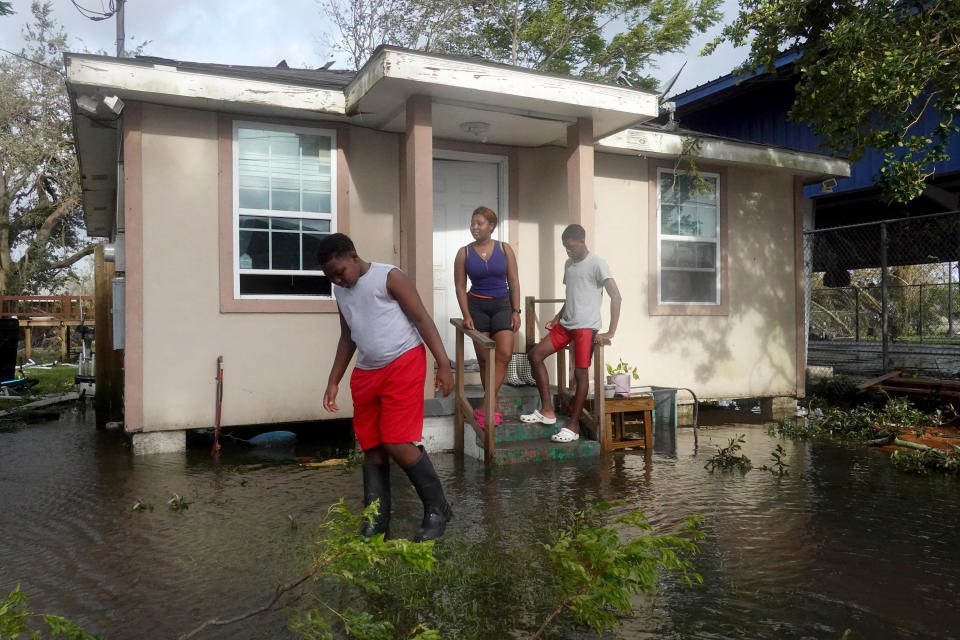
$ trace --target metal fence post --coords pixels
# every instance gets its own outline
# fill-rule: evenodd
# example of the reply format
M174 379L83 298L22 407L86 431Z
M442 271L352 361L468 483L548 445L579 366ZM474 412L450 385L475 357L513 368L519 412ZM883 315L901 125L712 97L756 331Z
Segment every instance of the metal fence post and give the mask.
M855 342L860 343L860 311L859 288L854 288L855 294Z
M919 283L919 311L918 324L919 342L923 344L923 325L924 321L923 312L923 283Z
M947 338L953 338L953 321L952 310L953 306L952 299L952 260L948 264L947 276L948 296L948 327Z
M880 228L881 235L880 242L881 284L881 320L882 342L882 363L881 372L886 374L888 367L888 306L888 285L887 262L887 228L886 223L881 223Z

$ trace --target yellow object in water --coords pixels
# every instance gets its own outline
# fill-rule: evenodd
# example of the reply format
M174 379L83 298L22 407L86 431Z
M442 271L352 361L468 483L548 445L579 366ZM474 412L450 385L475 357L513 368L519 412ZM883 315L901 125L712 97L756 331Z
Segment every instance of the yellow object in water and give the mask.
M304 463L300 466L313 467L326 467L337 466L345 464L349 461L346 459L333 458L335 459L330 459L319 462L310 462Z

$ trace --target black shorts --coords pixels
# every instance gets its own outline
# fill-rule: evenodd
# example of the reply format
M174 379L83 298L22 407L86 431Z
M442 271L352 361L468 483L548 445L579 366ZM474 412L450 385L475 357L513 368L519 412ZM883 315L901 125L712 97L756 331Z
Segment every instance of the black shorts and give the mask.
M473 320L475 329L481 332L487 332L491 335L504 330L512 331L512 310L509 297L495 298L483 298L468 294L468 309Z

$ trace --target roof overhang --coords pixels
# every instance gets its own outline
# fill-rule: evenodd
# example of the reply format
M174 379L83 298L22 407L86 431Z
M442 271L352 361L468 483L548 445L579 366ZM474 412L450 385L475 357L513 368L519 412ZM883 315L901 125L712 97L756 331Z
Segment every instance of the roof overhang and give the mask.
M66 53L67 83L76 94L116 95L124 99L165 105L266 115L282 115L328 119L344 116L344 92L339 89L311 87L285 82L277 82L180 69L175 66L133 59Z
M393 131L402 131L405 123L404 111L407 99L414 95L427 95L433 99L435 137L471 138L458 128L471 119L491 123L486 142L524 146L566 143L566 127L583 117L593 120L594 139L598 139L658 116L657 94L647 91L472 59L434 54L383 46L378 49L344 90L346 113L367 126Z
M848 161L820 154L803 152L757 144L740 142L689 133L659 132L641 129L629 129L599 140L596 147L597 151L628 155L640 155L650 157L675 158L683 154L685 139L692 137L699 141L695 155L698 160L722 164L786 170L793 174L809 178L809 182L819 181L829 177L850 177L850 165Z

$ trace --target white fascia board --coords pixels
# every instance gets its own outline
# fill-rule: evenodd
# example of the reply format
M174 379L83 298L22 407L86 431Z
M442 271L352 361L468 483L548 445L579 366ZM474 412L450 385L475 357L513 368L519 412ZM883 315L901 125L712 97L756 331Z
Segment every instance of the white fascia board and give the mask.
M824 155L729 141L706 137L699 137L700 145L695 154L699 160L791 170L800 174L821 176L850 177L850 165L848 161ZM597 150L623 154L632 152L643 155L666 157L677 157L682 153L684 139L695 135L629 129L596 141Z
M143 97L175 96L182 99L195 100L200 104L215 102L230 102L340 115L345 113L343 92L338 89L326 89L228 76L222 76L192 71L180 71L171 66L92 59L70 56L68 60L67 82L76 87L87 86L118 93L128 92Z
M367 62L345 89L347 113L358 109L362 97L381 79L391 78L440 87L450 87L579 106L585 109L609 110L637 115L637 120L656 118L658 114L657 96L653 93L578 79L552 75L496 64L487 64L449 57L433 56L425 53L385 48Z

